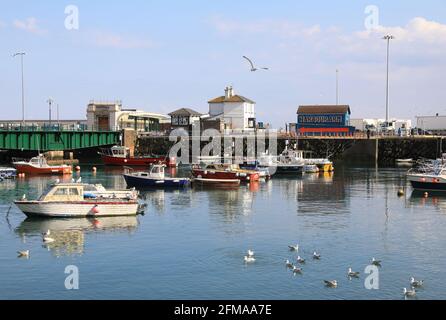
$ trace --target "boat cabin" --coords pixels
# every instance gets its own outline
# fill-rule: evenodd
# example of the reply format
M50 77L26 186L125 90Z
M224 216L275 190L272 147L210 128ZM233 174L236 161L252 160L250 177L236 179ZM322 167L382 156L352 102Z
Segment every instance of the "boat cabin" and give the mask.
M39 156L31 158L29 162L29 164L30 164L37 167L44 167L48 166L45 157L43 155L39 155Z
M43 194L39 199L39 201L57 202L60 201L84 201L84 184L71 184L56 184L49 188L48 191Z
M128 158L130 154L130 149L124 146L113 146L110 150L110 155L114 157L121 158Z

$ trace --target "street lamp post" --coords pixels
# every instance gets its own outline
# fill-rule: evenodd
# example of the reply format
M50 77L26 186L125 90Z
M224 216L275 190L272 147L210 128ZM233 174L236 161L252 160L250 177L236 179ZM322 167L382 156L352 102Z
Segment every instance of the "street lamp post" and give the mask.
M336 69L336 105L339 105L339 71L340 70Z
M24 65L23 58L26 53L24 52L18 52L14 54L13 57L20 56L21 60L21 78L22 100L22 126L25 126L25 106L24 87Z
M50 97L47 101L47 102L49 105L49 125L51 128L52 116L52 109L51 111L52 103L55 101L51 98Z
M390 44L390 40L396 39L395 38L395 37L391 35L387 35L382 38L387 41L387 68L386 87L386 130L389 125L389 62Z

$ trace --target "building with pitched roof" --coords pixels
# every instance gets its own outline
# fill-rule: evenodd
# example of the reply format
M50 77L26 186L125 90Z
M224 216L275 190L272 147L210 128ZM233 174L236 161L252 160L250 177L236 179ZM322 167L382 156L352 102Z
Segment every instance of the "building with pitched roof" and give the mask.
M240 131L251 131L256 129L256 123L255 102L243 96L235 94L232 86L230 86L225 88L225 96L220 96L209 101L209 117L207 117L205 121L220 120L225 130Z
M350 126L350 119L351 111L349 105L303 105L298 108L297 113L297 127L296 129L299 135L314 136L344 136L353 135L355 131L354 127Z

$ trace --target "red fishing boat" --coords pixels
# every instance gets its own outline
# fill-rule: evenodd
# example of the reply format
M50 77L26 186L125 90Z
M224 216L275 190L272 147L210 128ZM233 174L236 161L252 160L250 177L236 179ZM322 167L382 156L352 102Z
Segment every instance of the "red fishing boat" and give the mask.
M64 174L72 174L72 167L68 165L48 165L44 156L40 155L35 157L28 161L20 160L13 160L13 166L17 169L18 173L33 174L51 174L55 175Z
M153 156L130 157L130 149L123 146L115 146L109 149L102 149L99 153L105 165L126 166L149 166L153 164L163 164L169 167L176 167L176 159L163 156Z
M233 165L225 164L210 164L205 167L197 166L193 166L192 170L192 174L194 178L215 180L239 180L242 182L250 182L259 181L260 177L259 173L254 171L248 170L243 170L238 168Z

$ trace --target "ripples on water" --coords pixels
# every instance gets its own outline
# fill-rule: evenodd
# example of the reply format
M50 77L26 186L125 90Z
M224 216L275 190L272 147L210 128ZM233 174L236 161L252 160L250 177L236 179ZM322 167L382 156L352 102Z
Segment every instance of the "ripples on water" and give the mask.
M418 292L418 299L446 299L440 278L444 280L446 260L444 232L446 224L446 196L436 195L426 198L411 191L404 178L405 170L350 167L337 166L335 175L310 175L302 177L276 177L268 182L246 186L231 190L208 190L201 188L170 191L156 190L143 192L141 198L148 206L145 216L92 219L27 219L10 203L25 194L30 198L38 197L54 178L37 177L0 182L0 298L36 299L133 299L402 299L402 287L408 287L411 275L426 280L426 287ZM380 274L380 290L372 291L364 289L364 274L358 279L349 280L346 276L347 267L363 272L373 256L384 261ZM125 188L121 170L101 170L94 176L85 168L82 177L84 182L100 183L109 188ZM302 276L294 276L285 266L285 259L295 259L296 254L289 252L287 246L298 242L303 250L299 254L308 259ZM66 265L77 265L80 272L80 291L67 291L64 287ZM247 249L255 250L257 261L249 266L242 261ZM50 229L55 242L44 246L40 234ZM31 259L17 259L16 250L31 249ZM338 289L324 288L323 279L338 279ZM314 250L322 253L321 261L313 261L310 256ZM406 197L397 198L397 190L406 185Z

